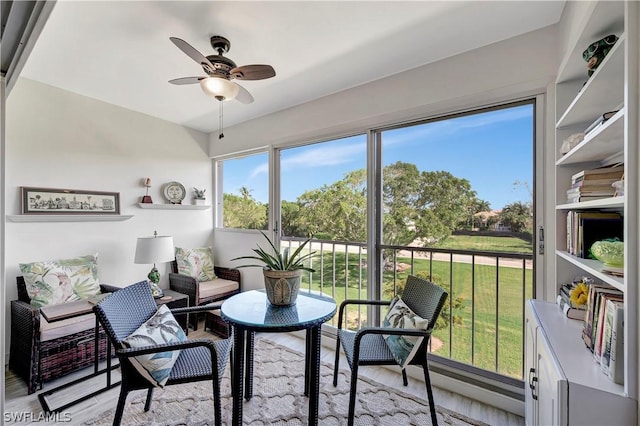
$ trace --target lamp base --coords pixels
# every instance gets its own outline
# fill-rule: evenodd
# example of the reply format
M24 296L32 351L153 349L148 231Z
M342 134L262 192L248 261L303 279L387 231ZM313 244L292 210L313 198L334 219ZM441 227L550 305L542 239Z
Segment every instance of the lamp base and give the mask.
M156 299L161 298L165 295L164 294L161 288L157 284L150 281L149 283L153 297Z
M154 203L153 202L151 196L147 195L146 195L142 197L142 199L141 203L150 204Z

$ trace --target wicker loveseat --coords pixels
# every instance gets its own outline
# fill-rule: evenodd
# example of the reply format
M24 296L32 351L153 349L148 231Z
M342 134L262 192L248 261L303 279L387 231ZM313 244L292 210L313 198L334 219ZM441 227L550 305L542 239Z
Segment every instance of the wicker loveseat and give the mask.
M32 394L42 387L43 383L75 371L92 365L94 360L95 334L95 316L91 313L70 321L50 324L40 315L40 309L31 305L31 301L27 292L24 277L17 277L18 299L11 301L11 339L9 368L27 383L28 393ZM106 337L101 330L99 343L100 359L106 359ZM102 293L112 292L120 288L102 284L100 288Z
M211 281L203 282L199 282L194 278L190 276L178 273L178 266L175 260L171 262L173 272L169 274L169 281L171 290L185 294L189 296L189 306L197 306L223 300L241 291L241 275L238 269L215 266L214 271L217 278ZM196 313L189 316L190 324L194 330L197 330L199 317Z

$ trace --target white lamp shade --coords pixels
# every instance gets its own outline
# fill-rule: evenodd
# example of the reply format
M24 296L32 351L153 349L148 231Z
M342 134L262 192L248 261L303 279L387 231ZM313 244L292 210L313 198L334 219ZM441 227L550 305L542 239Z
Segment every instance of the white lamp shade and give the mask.
M231 81L218 77L208 77L199 81L202 89L206 95L221 100L230 100L235 98L239 92L239 86Z
M167 262L174 260L175 257L173 239L171 236L158 236L154 237L140 237L137 241L134 264L151 264Z

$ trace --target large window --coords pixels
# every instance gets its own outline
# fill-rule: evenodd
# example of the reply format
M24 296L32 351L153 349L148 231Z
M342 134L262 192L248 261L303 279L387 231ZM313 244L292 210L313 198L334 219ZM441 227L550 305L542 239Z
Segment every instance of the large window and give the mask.
M218 197L218 202L222 204L222 209L218 209L219 218L218 225L227 228L251 229L266 230L268 225L269 176L268 157L268 152L254 154L225 160L216 161L217 168L218 188L222 188L222 201Z
M388 300L402 293L408 274L425 277L446 289L449 297L431 339L431 352L444 361L509 382L522 380L524 301L533 296L534 176L535 101L527 100L394 126L372 129L365 134L292 147L273 149L272 216L282 244L296 247L306 238L313 237L309 247L318 253L311 266L316 270L303 276L303 287L329 294L339 303L346 299L378 298ZM224 183L224 227L264 229L267 222L268 198L266 190L268 158L265 153L222 162ZM348 327L379 323L385 312L362 309L346 313Z

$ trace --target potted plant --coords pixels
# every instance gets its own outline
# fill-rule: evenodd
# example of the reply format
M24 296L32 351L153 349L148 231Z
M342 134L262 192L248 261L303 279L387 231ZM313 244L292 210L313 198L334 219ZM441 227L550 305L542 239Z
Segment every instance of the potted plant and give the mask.
M197 205L205 205L206 200L205 193L206 189L201 190L194 187L193 189L194 191L194 204Z
M305 266L305 262L311 259L315 256L315 252L310 252L306 254L301 254L303 249L310 242L310 238L304 241L290 255L290 248L288 247L281 251L277 248L271 240L264 232L260 231L272 249L268 251L260 247L253 250L257 255L243 256L232 259L232 261L246 259L257 260L261 263L242 265L238 267L259 267L263 268L263 272L267 297L270 303L277 306L287 306L295 304L300 285L301 278L303 271L316 272L312 268Z

